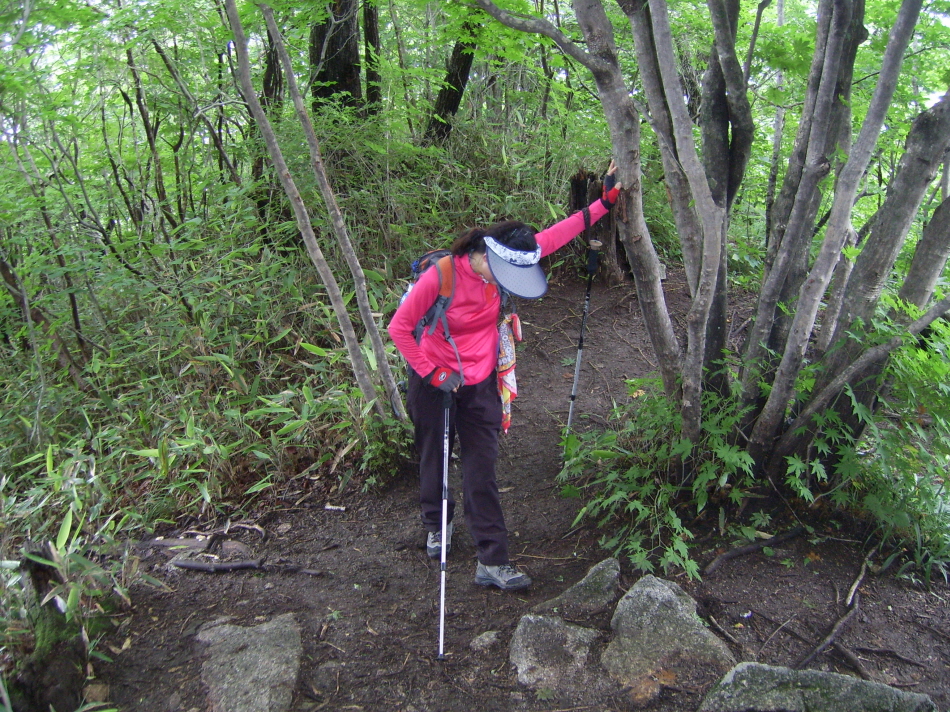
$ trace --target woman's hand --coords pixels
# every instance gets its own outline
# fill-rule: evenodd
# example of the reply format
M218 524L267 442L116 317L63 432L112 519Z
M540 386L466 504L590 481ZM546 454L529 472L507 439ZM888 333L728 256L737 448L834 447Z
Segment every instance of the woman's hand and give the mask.
M617 200L622 184L617 183L615 175L618 167L612 159L603 180L603 188L601 200L605 207L609 210Z

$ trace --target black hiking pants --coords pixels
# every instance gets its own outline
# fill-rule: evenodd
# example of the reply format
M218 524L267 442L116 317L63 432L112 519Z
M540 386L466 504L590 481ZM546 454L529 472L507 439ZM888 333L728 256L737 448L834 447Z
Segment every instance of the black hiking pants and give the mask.
M449 442L450 453L457 433L460 447L464 516L468 529L474 540L479 561L486 565L509 564L508 538L496 480L495 465L499 450L498 439L501 428L502 408L495 373L478 384L461 386L452 396ZM408 411L414 426L414 442L420 461L420 499L422 525L429 532L441 531L444 417L443 392L430 385L410 368L407 399ZM453 520L455 503L450 489L448 504L448 522Z

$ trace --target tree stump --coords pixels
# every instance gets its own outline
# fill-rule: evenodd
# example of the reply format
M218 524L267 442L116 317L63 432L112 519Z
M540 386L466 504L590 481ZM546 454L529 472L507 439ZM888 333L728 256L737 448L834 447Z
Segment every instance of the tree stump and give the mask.
M598 240L603 244L602 255L603 279L610 286L622 283L625 277L625 271L621 265L617 249L618 237L614 209L609 214L594 224L584 237L585 241ZM569 215L588 206L602 195L603 184L599 176L581 168L570 180Z
M24 556L20 568L33 594L28 613L34 634L34 650L22 664L10 684L9 691L14 712L48 712L51 708L61 712L73 712L81 706L87 659L87 650L79 625L66 619L53 600L41 605L44 598L56 585L62 582L60 572L54 567ZM23 552L50 561L55 559L48 544L39 545L28 541Z

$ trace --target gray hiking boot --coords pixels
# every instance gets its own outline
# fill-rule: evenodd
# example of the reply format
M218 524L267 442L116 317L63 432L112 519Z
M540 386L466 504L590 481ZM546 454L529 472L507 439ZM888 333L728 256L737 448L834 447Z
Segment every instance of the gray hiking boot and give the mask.
M428 533L426 547L429 558L441 559L442 537L441 529L438 531ZM447 522L446 533L446 537L448 541L446 551L446 556L451 553L452 543L452 539L454 528L454 522Z
M523 589L529 586L532 582L529 576L509 564L494 566L485 565L479 562L476 570L475 583L482 586L495 586L504 591L514 591Z

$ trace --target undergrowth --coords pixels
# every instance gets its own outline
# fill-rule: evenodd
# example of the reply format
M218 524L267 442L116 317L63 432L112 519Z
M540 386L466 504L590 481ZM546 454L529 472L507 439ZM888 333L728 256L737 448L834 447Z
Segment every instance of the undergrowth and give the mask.
M24 320L14 301L0 297L0 407L0 669L36 644L18 566L25 542L50 542L50 560L63 579L53 596L73 620L84 622L98 615L106 597L122 604L131 581L142 580L135 559L122 544L157 527L197 519L239 518L305 491L332 498L355 488L372 491L405 472L411 441L408 423L377 415L354 386L351 366L325 290L303 250L284 197L266 183L224 186L210 173L199 211L170 232L155 213L134 228L119 221L108 251L85 233L65 231L54 245L40 219L40 205L21 189L19 211L5 213L3 255L48 321ZM386 124L386 114L373 119L328 105L318 122L332 182L363 265L374 319L382 330L397 303L413 256L430 247L447 245L463 228L509 216L546 225L562 217L568 176L580 159L565 141L538 146L520 135L476 121L443 148L421 147ZM290 160L318 233L329 234L330 227L304 154L297 151ZM359 337L363 338L351 282L334 241L321 237L326 256L339 279ZM90 200L112 201L114 197L92 172L86 176ZM603 136L579 141L601 159L609 152ZM285 121L281 143L301 146L300 129ZM67 202L51 191L46 208L68 210ZM367 342L362 347L371 371L378 367ZM72 372L63 367L65 351L76 357ZM402 363L391 346L388 356L394 369Z
M684 518L691 519L706 507L712 494L738 502L752 482L752 462L746 453L728 441L739 417L735 408L713 406L714 395L706 393L704 411L710 415L703 422L702 440L694 446L680 434L680 415L664 395L658 379L646 378L627 381L629 401L614 408L608 429L569 435L565 440L565 465L558 478L563 484L562 495L586 498L574 524L588 518L610 531L601 538L601 545L619 555L625 555L636 569L652 574L658 566L665 572L678 568L696 579L700 569L688 545L694 536L684 523Z
M864 521L870 533L865 545L878 572L894 567L898 575L928 586L935 576L950 580L950 505L947 498L947 473L950 469L950 329L942 322L935 325L929 338L895 352L885 373L877 407L873 412L846 389L863 428L857 439L831 408L817 414L810 425L818 432L807 457L789 455L782 493L804 517L824 499L839 515ZM696 578L700 570L690 543L694 536L687 524L714 502L720 507L720 530L726 530L726 504L738 505L755 490L773 492L776 485L757 473L748 454L735 443L740 414L735 401L704 393L702 438L694 447L680 435L680 418L655 378L628 381L629 400L615 408L605 430L569 435L565 440L565 465L559 476L563 496L585 499L574 524L590 520L606 531L600 543L644 572L681 570ZM731 529L755 531L736 522Z

